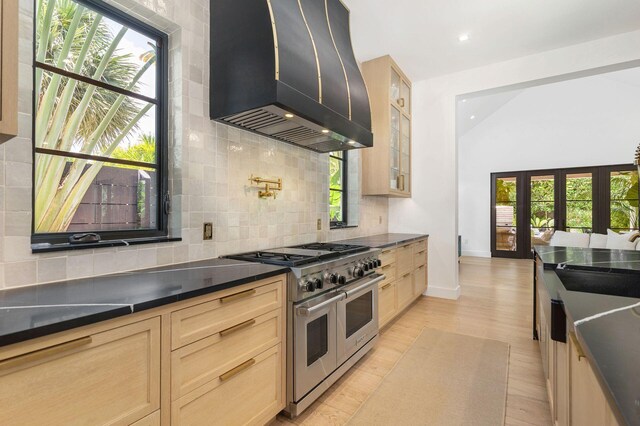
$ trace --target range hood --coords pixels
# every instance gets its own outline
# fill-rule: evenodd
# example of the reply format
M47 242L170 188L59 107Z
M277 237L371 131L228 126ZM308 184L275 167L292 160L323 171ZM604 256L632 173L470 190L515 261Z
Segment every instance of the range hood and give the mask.
M213 0L211 4L210 115L212 119L319 152L338 151L372 146L371 115L367 90L352 50L349 25L349 10L338 0Z

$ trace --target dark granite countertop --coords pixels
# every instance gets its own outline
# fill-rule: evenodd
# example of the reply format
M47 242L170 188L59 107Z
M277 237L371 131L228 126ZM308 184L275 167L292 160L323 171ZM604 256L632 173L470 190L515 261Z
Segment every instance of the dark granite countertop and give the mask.
M640 425L640 370L637 365L640 360L640 299L567 290L554 270L560 264L565 264L567 269L604 272L616 272L638 274L638 285L640 285L640 252L620 250L536 246L535 250L542 260L546 269L544 276L544 284L552 299L562 302L568 321L574 325L576 336L588 357L612 407L617 407L618 413L629 425Z
M373 248L384 248L403 244L420 239L428 237L428 234L415 234L393 233L385 233L387 234L382 234L336 241L331 241L334 243L350 244L367 246Z
M212 259L201 261L104 276L4 290L0 291L0 346L11 344L113 318L233 287L288 272L288 268L284 267L225 259Z
M535 250L546 266L553 269L559 264L564 263L572 269L593 270L607 272L640 273L640 251L628 250L602 249L563 247L543 246L535 246Z

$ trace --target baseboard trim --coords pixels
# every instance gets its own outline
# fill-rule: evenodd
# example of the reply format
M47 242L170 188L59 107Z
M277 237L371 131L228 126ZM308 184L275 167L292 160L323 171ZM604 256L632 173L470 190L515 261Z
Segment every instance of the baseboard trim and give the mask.
M427 296L446 299L457 300L460 296L461 290L459 285L455 288L445 287L441 287L429 284L425 295Z
M462 256L476 257L487 258L491 258L491 253L490 251L468 250L463 250L462 252Z

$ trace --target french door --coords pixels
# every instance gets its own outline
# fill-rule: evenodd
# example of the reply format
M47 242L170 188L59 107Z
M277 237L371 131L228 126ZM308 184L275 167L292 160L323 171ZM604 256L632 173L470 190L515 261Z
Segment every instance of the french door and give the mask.
M585 233L606 233L608 228L620 232L638 229L638 179L637 168L632 165L606 166L497 173L491 174L491 251L493 257L528 258L534 245L548 245L555 230Z

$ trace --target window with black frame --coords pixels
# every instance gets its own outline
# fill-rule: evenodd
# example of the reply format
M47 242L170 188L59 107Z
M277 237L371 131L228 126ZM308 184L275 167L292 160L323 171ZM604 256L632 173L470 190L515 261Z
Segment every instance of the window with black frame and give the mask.
M347 206L347 151L338 151L336 152L331 152L329 156L329 198L330 228L347 227L346 205Z
M72 234L94 232L107 240L166 236L168 203L167 182L167 138L166 121L167 69L167 35L97 0L36 0L34 63L34 88L33 243L66 243Z

